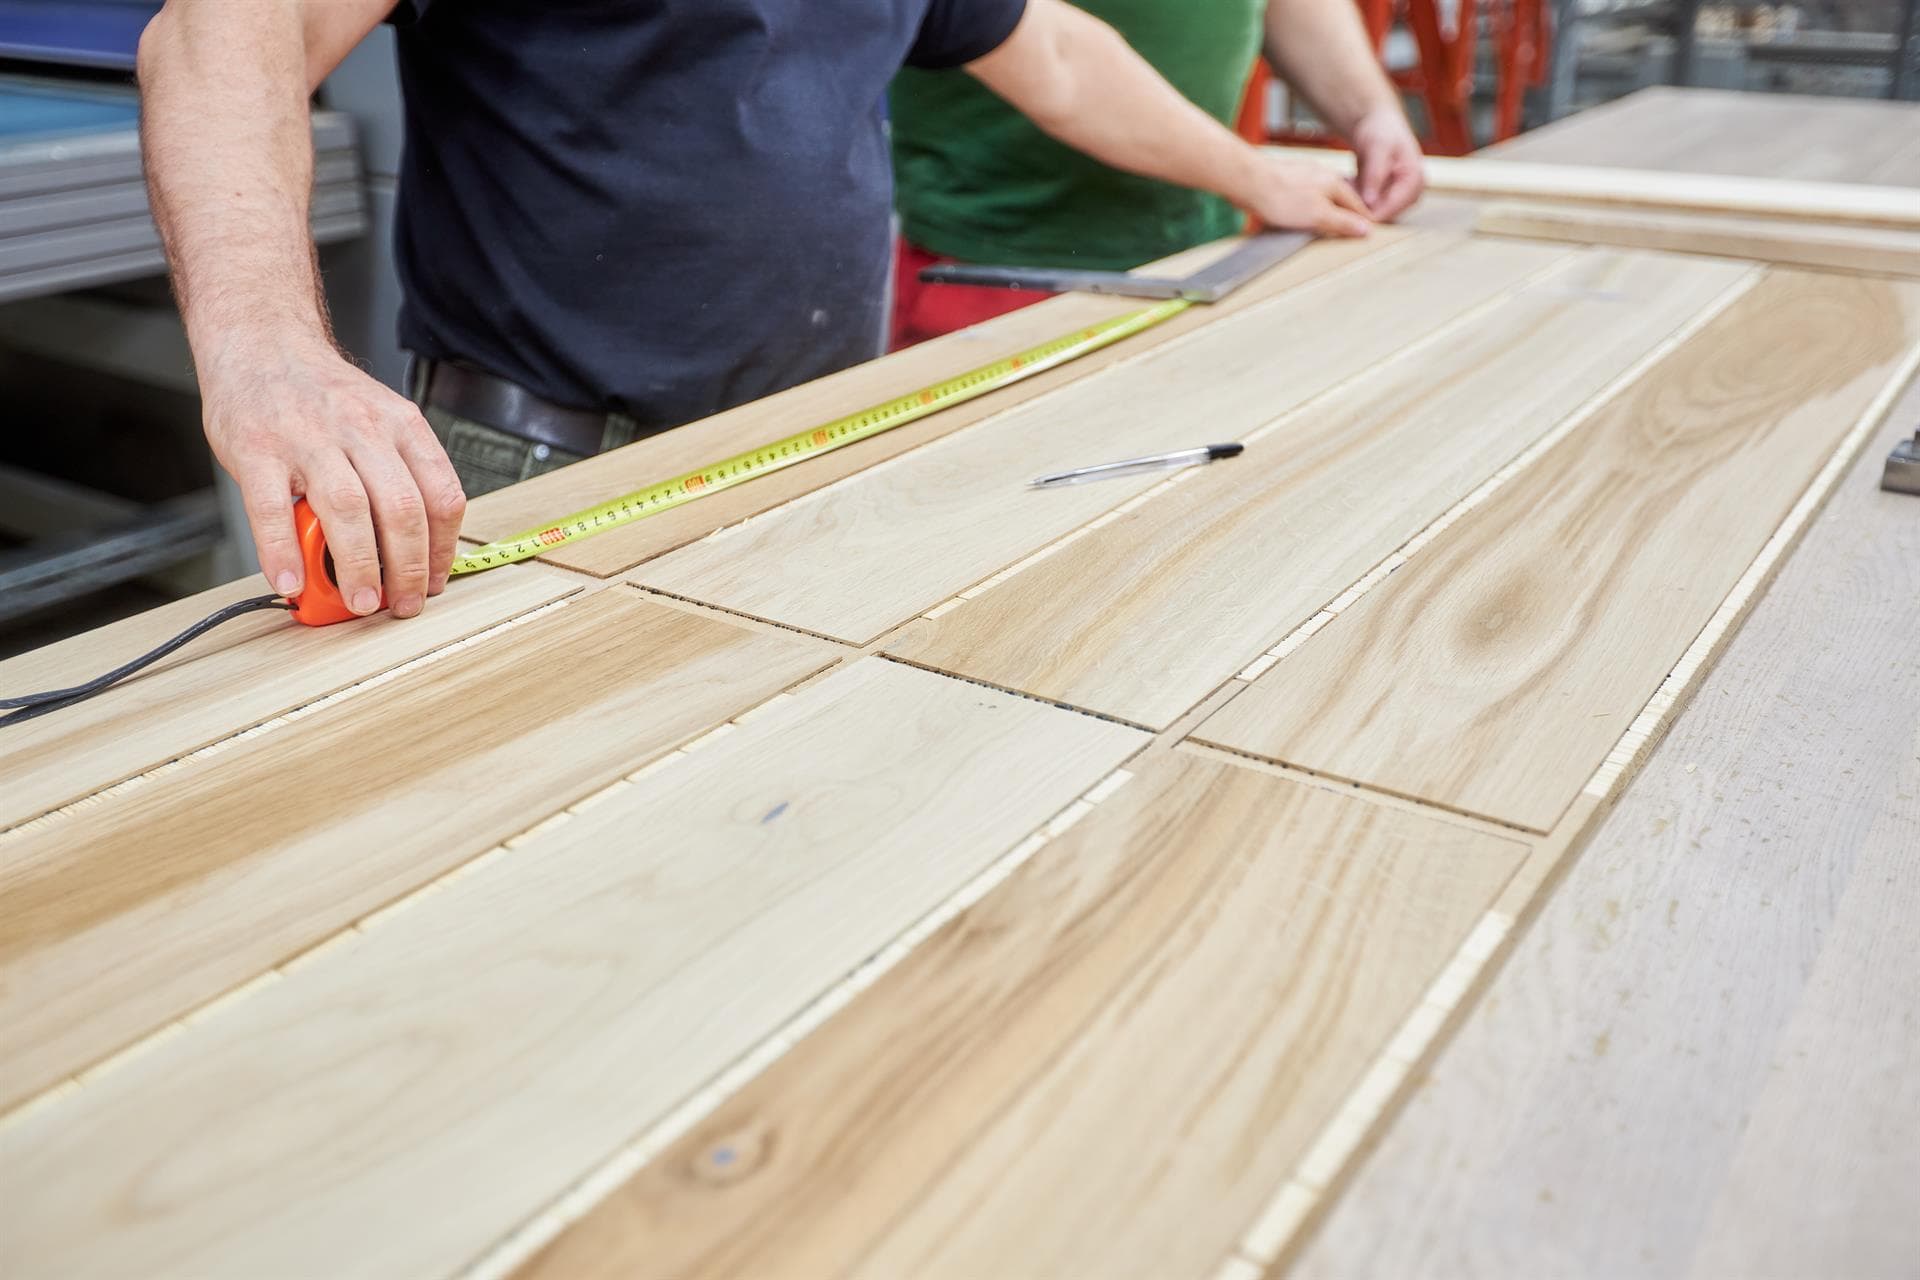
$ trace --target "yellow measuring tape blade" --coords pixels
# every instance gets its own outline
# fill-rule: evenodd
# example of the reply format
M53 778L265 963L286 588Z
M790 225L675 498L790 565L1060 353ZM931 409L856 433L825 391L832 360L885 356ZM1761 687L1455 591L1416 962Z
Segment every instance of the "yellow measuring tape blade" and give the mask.
M1063 364L1151 328L1193 305L1185 299L1170 299L1071 333L900 397L567 516L555 522L470 550L453 560L451 575L468 574L523 560L673 508L885 432Z

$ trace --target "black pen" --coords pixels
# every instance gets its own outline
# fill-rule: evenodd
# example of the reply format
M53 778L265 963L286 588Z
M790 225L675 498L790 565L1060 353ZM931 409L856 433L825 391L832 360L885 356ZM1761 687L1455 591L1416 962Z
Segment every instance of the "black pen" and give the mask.
M1144 472L1198 465L1239 455L1245 448L1240 442L1205 446L1162 454L1094 465L1040 476L1030 482L1031 487L1048 487L1116 477Z

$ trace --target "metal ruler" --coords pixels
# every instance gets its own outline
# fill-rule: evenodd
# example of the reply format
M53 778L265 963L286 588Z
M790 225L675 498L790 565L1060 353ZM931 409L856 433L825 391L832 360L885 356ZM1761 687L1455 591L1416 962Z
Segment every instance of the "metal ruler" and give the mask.
M959 284L1057 292L1076 291L1148 298L1183 299L1194 302L1216 302L1301 248L1313 238L1309 233L1269 231L1250 236L1245 242L1210 265L1182 278L1063 268L1027 268L948 263L922 269L920 279L929 283Z
M577 512L553 522L468 551L453 561L451 575L469 574L526 559L685 504L882 433L1041 373L1158 325L1192 305L1187 299L1173 298L1068 334L891 400Z

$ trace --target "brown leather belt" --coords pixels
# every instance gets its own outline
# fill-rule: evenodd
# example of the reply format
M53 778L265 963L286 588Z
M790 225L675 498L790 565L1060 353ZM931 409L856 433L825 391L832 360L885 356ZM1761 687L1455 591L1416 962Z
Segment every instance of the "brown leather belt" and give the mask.
M551 403L511 381L463 365L441 361L427 362L421 403L533 442L581 455L597 454L602 449L609 415L603 412L571 408Z

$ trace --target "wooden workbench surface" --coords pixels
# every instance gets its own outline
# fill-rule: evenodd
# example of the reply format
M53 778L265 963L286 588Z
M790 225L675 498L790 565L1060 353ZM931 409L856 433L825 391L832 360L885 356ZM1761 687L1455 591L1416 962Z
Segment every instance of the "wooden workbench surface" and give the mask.
M1911 1191L1920 1184L1920 1149L1907 1139L1919 1122L1920 952L1912 945L1920 898L1920 499L1878 490L1883 458L1920 420L1920 385L1898 402L1783 571L1375 1151L1292 1273L1304 1277L1381 1275L1746 1276L1890 1276L1910 1273L1920 1248ZM1490 153L1521 160L1920 186L1920 106L1656 87L1529 134Z
M371 619L313 633L262 617L76 710L0 732L0 1269L9 1275L774 1276L1628 1274L1891 1270L1913 1255L1910 1056L1916 968L1898 932L1912 916L1920 739L1915 501L1870 490L1920 356L1920 282L1415 229L1310 249L1226 303L887 439L452 589L417 622ZM468 532L487 537L885 397L1125 309L1124 300L1066 297L477 502ZM0 693L52 686L95 671L249 586L241 584L0 665ZM1032 473L1205 439L1247 440L1243 458L1181 474L1033 492Z

